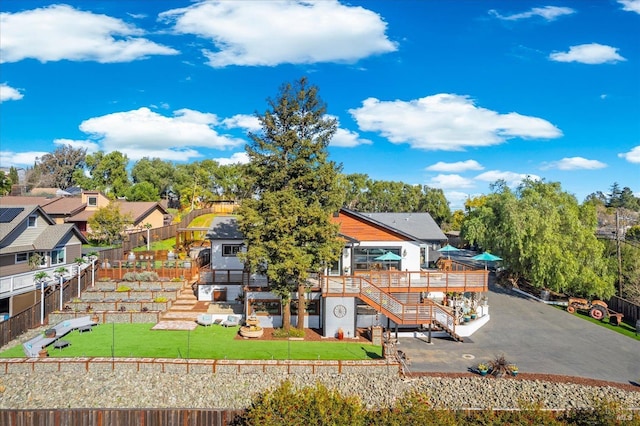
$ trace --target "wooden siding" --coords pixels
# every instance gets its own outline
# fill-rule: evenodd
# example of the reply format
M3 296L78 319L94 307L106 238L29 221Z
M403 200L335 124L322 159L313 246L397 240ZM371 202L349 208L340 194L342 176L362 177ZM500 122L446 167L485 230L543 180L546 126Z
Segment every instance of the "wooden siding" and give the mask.
M384 227L365 222L358 218L341 212L338 217L332 217L332 222L340 224L340 233L356 239L360 241L407 241L408 239L399 234L395 233Z

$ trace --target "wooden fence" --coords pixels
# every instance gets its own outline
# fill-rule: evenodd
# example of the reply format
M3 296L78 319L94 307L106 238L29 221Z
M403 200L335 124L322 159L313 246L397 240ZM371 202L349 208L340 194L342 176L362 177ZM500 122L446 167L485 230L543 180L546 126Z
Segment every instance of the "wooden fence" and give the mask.
M40 326L40 320L41 304L39 302L21 312L0 323L0 348L29 330ZM48 318L47 314L59 309L60 301L60 293L58 285L50 286L53 291L45 291L44 304L44 320L46 326ZM63 304L77 297L78 276L75 276L63 284ZM91 266L82 270L80 278L81 291L85 290L91 283Z
M621 298L617 296L613 296L607 303L609 308L614 311L624 314L623 321L628 324L635 327L636 322L640 319L640 305L634 303L628 300Z
M48 409L26 410L0 410L0 425L11 426L56 426L63 425L86 426L107 426L116 425L141 426L164 425L199 426L222 426L230 424L243 411L237 410L180 409L171 408L167 409L126 409L85 408L81 409Z
M0 323L0 348L29 330L40 326L40 302ZM104 260L108 260L115 265L114 261L126 259L125 253L129 252L135 247L145 245L147 230L143 230L129 234L128 241L123 241L123 247L98 251L99 258L94 265L98 268ZM175 237L178 227L187 227L193 219L204 214L215 213L220 213L220 207L215 207L195 210L185 215L179 224L174 224L151 230L152 240L160 240ZM45 294L44 315L46 325L47 314L59 309L59 290ZM63 295L63 303L70 301L77 296L77 276L65 283ZM82 270L81 281L81 290L87 289L91 279L91 267ZM183 271L178 274L184 276L186 272L180 268L175 270ZM98 279L97 273L94 279ZM5 424L0 421L0 425Z
M115 248L104 250L98 252L99 257L98 264L101 264L103 260L108 260L113 263L113 261L126 259L126 254L135 248L146 245L147 231L146 229L127 234L120 248ZM219 208L213 207L209 208L195 210L185 215L179 223L151 229L149 232L151 241L159 241L171 238L176 237L179 228L187 228L190 223L197 217L205 214L220 213Z

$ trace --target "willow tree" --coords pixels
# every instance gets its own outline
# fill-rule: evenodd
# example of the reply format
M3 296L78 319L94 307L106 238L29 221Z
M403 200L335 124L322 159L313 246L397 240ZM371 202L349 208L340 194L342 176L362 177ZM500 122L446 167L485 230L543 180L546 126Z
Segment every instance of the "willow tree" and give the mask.
M331 222L331 216L341 205L342 199L337 183L340 167L328 159L327 147L336 130L336 120L326 117L326 106L318 96L318 89L303 78L294 83L283 85L275 99L268 99L268 109L262 114L256 114L262 128L261 132L249 135L251 140L245 148L250 161L247 172L253 196L243 201L239 213L239 228L243 232L247 248L241 257L250 270L267 275L272 291L282 298L283 327L290 328L290 303L296 291L298 292L298 328L304 328L305 299L310 273L320 272L338 258L342 245L338 237L338 227Z
M613 276L607 264L604 245L595 238L596 216L593 205L586 203L580 206L574 196L561 190L560 183L525 180L516 191L512 191L502 183L495 185L496 191L485 198L483 203L469 213L463 224L462 235L466 240L501 256L514 278L524 277L534 286L577 295L607 297L614 293Z

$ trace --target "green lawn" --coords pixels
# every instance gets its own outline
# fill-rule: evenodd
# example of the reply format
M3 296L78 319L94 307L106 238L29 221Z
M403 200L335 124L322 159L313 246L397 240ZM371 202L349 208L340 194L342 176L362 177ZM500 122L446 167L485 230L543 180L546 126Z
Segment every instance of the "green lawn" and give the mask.
M296 341L280 340L259 340L235 339L238 327L225 328L220 326L199 327L193 331L151 330L154 324L99 324L90 332L81 333L74 331L63 337L72 345L61 350L49 349L50 357L111 357L113 348L115 357L187 358L192 359L265 359L338 360L381 359L382 348L366 342L343 341L339 342ZM24 357L22 345L0 352L0 358L17 358Z
M209 213L211 214L205 214L197 217L193 219L189 225L189 227L209 227L211 224L213 220L216 215L213 213Z
M579 312L572 314L566 313L569 315L575 315L583 319L609 329L618 333L622 334L626 336L640 341L640 335L635 335L635 327L623 322L619 325L614 325L609 323L608 319L601 321L595 319L586 314ZM558 308L566 311L566 308L561 306L555 306Z
M156 241L152 241L149 248L153 251L160 250L175 250L176 239L177 238L173 237L165 240ZM133 251L146 251L146 245L144 245L133 249Z

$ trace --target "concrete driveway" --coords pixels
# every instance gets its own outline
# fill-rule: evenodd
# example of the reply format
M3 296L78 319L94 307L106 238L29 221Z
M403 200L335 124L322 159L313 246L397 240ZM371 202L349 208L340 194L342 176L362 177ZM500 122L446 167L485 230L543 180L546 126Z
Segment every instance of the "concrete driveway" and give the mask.
M410 372L466 372L479 362L492 360L498 355L504 354L506 359L517 364L522 373L543 373L576 376L626 383L640 381L640 342L581 319L564 311L490 283L489 290L490 322L461 343L443 338L433 338L431 344L416 338L400 337L399 346L411 359Z

